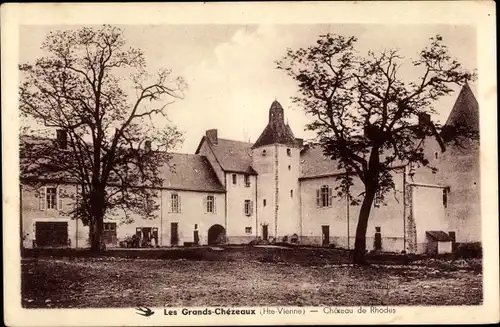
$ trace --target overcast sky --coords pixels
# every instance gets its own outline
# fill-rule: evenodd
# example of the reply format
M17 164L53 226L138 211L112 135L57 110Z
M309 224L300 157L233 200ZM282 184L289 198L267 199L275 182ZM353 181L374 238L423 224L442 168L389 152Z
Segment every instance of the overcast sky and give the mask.
M151 70L162 67L170 68L187 81L189 88L184 99L177 102L169 107L168 116L184 133L185 142L175 151L193 153L206 129L218 128L220 137L254 142L266 125L270 105L276 98L285 110L285 116L297 137L307 138L314 135L304 132L304 126L309 120L299 109L293 108L290 99L296 92L296 83L282 71L276 70L275 60L280 59L288 47L293 49L314 44L320 34L328 32L359 37L357 48L362 54L370 50L398 48L403 56L416 58L420 50L427 44L430 37L440 34L452 55L468 69L476 69L476 42L475 31L471 26L433 25L295 25L163 25L159 26L137 25L119 26L124 29L128 45L142 49ZM62 28L55 26L25 26L20 29L20 62L32 61L41 55L39 48L49 31ZM433 120L444 123L458 94L454 93L436 106L440 113ZM414 78L414 71L407 71L405 78ZM475 93L475 85L471 85Z

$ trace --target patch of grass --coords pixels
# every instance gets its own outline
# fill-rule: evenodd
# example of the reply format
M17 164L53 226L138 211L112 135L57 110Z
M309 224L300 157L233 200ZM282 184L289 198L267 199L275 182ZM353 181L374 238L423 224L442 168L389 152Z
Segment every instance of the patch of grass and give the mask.
M394 266L360 267L348 265L306 265L278 262L244 261L240 260L221 262L216 261L135 259L116 257L100 257L22 259L22 306L28 308L55 308L134 307L141 305L153 307L174 306L272 306L289 305L306 306L409 305L473 305L482 303L482 275L462 270L445 272L424 266L417 269L405 266ZM274 258L270 252L268 258Z

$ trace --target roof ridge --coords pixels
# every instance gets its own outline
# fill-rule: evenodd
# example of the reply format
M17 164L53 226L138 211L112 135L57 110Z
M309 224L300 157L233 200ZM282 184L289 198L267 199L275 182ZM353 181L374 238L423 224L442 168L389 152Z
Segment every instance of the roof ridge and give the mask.
M222 138L218 138L218 140L228 141L242 143L252 145L252 143L250 142L236 140L232 139Z

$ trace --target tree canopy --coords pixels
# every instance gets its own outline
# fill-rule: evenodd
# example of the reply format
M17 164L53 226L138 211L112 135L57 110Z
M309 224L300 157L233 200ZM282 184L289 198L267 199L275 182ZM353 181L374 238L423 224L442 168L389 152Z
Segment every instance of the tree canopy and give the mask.
M21 144L21 166L23 175L37 179L49 176L58 181L70 179L79 186L79 204L73 213L90 226L93 249L99 246L103 217L111 210L120 208L125 212L124 220L130 220L129 212L139 212L150 218L155 207L155 191L153 187L160 184L159 168L168 162L168 151L174 148L182 139L182 135L167 118L167 106L177 99L182 99L186 86L182 78L174 76L169 69L163 69L153 74L148 71L144 54L141 50L126 46L126 37L121 29L107 25L97 28L84 27L79 29L55 31L50 33L40 48L45 54L32 63L24 63L19 66L22 82L20 86L20 112L28 120L58 132L57 143L39 137L33 128L25 134L37 137L23 137Z
M375 198L382 201L387 192L395 188L391 171L397 163L411 163L428 166L429 161L416 146L415 141L436 134L436 129L429 117L436 113L435 104L441 98L453 92L452 84L462 84L475 78L474 74L464 69L460 63L452 58L441 36L431 37L428 46L420 51L418 58L412 60L402 57L397 49L384 50L378 53L371 51L363 56L356 51L357 38L331 34L320 35L315 45L295 50L289 49L284 57L277 62L277 68L284 71L296 81L298 86L298 95L291 100L313 118L306 128L316 132L318 142L325 154L338 163L338 167L347 172L340 177L339 196L347 195L356 176L365 187L356 236L355 251L355 261L361 262L366 246L365 234L371 207ZM410 78L401 73L405 65L420 73L418 77Z

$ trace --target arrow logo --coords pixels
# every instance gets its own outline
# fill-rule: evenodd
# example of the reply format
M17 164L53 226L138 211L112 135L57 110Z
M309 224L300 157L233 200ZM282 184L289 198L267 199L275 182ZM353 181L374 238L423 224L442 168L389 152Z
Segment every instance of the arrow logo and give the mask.
M148 317L154 314L154 311L149 308L145 307L138 306L136 309L137 310L140 312L135 312L138 314L143 316Z

